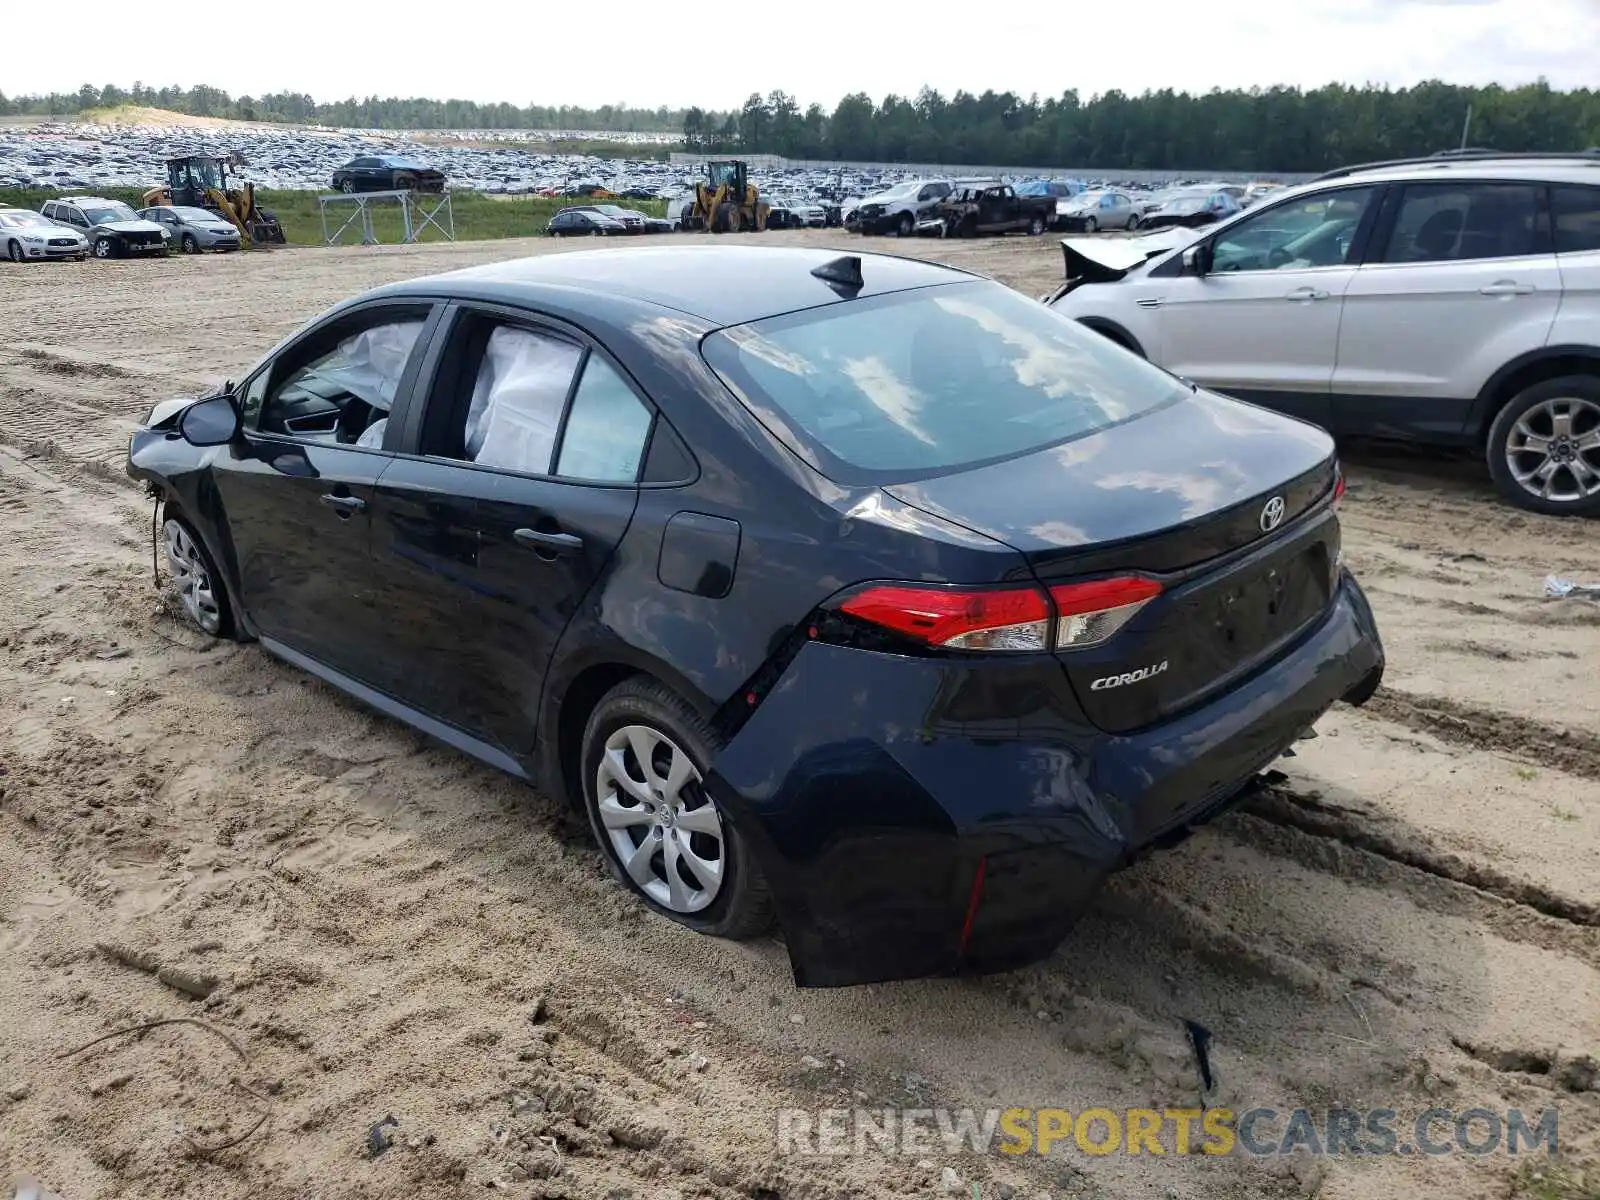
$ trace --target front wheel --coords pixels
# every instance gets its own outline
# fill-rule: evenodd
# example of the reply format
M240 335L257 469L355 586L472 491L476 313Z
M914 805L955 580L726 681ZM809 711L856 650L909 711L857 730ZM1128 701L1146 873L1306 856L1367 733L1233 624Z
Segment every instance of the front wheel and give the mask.
M170 579L186 618L201 631L216 637L230 637L234 630L234 618L220 574L196 531L170 507L165 510L164 534Z
M1497 488L1512 503L1529 510L1556 515L1600 515L1600 375L1572 375L1540 382L1518 393L1495 417L1487 442L1488 466Z
M903 237L911 237L914 231L915 223L911 213L902 213L898 220L896 228L898 236Z
M103 259L111 259L115 253L115 245L111 238L101 237L95 240L93 247L93 252L96 258Z
M605 695L587 720L581 757L585 803L591 827L613 874L659 914L700 932L720 937L749 938L764 932L772 922L772 905L768 886L744 839L721 811L702 783L721 739L682 699L656 682L636 677L620 684Z
M196 238L191 234L185 233L182 238L182 249L185 254L193 255L201 252Z
M1098 232L1099 227L1097 219L1092 216L1085 218L1085 232L1092 234Z
M8 258L14 263L19 263L25 260L21 244L17 240L13 239L8 242Z

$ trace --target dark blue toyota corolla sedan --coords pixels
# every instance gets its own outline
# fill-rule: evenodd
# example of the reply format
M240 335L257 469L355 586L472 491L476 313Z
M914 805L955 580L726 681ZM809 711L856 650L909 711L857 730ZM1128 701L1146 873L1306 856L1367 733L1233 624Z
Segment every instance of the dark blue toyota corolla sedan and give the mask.
M160 502L171 577L190 618L210 634L255 638L266 651L501 769L562 793L584 809L610 868L657 912L708 934L746 938L779 923L801 985L829 985L1017 965L1050 953L1108 873L1222 811L1336 700L1360 704L1379 686L1384 656L1365 596L1342 565L1336 509L1343 487L1331 440L1317 428L1197 389L997 283L926 262L785 248L672 246L559 254L454 272L368 292L313 320L218 396L158 404L132 438L128 469Z

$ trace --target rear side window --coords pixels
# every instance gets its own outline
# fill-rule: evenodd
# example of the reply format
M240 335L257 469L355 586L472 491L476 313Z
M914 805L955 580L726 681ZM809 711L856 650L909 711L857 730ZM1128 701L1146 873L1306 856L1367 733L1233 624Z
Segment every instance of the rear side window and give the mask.
M973 282L840 303L721 331L703 342L705 359L778 438L838 482L878 483L930 475L1032 451L1104 428L1187 394L1177 379L1069 319L996 283Z
M585 367L563 432L557 474L565 478L609 482L632 482L637 478L653 415L605 358L591 352Z
M1553 210L1555 231L1555 248L1558 253L1567 253L1600 250L1600 187L1558 187L1552 189Z
M1406 186L1396 221L1381 261L1392 263L1414 263L1473 260L1521 256L1551 252L1542 187L1522 183L1413 184Z
M538 475L549 474L561 418L583 351L576 344L527 329L497 325L488 338L474 384L464 431L465 458L479 465Z

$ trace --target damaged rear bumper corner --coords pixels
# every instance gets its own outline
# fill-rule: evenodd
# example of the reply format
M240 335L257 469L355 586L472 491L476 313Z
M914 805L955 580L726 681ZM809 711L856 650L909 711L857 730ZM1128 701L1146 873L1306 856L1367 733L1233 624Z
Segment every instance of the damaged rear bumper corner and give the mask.
M706 783L760 861L773 892L797 985L832 986L1015 967L1049 955L1084 911L1107 876L1148 850L1169 844L1239 802L1266 768L1337 700L1358 695L1382 675L1383 653L1365 596L1346 572L1325 617L1268 668L1192 712L1145 730L1111 737L1084 722L1060 666L1047 657L1020 656L1004 663L910 658L808 641L770 693L714 761Z

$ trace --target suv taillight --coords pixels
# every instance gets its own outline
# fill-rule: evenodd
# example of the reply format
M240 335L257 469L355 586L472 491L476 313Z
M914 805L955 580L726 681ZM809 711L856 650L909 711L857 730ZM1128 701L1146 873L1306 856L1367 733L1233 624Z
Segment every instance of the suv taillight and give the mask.
M1096 645L1110 638L1150 600L1161 592L1161 584L1145 577L1127 576L1050 586L1049 590L1037 587L971 588L896 583L865 585L838 604L840 612L931 647L964 651L1033 652L1076 649Z

